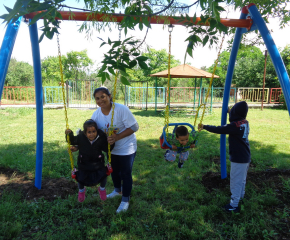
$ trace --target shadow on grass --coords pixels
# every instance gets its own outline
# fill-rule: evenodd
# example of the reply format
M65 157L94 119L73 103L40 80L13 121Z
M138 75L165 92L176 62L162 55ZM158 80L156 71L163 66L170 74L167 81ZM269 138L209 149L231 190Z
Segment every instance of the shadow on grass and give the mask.
M164 117L164 115L163 115L159 112L155 112L155 110L150 109L146 111L147 110L142 110L134 109L134 115L144 117Z
M160 148L159 139L138 140L138 148L133 170L133 174L135 178L134 184L141 185L147 183L156 185L160 181L162 184L170 186L170 184L184 179L184 175L190 178L199 178L208 171L220 173L220 168L218 160L219 156L219 135L201 131L196 149L190 150L189 160L184 165L182 170L177 167L178 157L174 163L170 163L164 160L164 156L165 150ZM0 147L1 156L0 161L0 166L12 169L16 169L21 172L30 174L30 178L34 176L35 172L35 144L23 144L12 144ZM49 178L70 177L70 165L69 156L66 150L60 147L58 143L48 143L44 142L43 165L43 178ZM290 154L282 153L277 152L275 145L271 145L263 146L260 142L250 141L252 157L252 167L255 167L255 170L266 170L270 168L286 169L290 169ZM228 159L228 146L227 148L227 170L229 173L230 165ZM76 159L77 153L74 153L74 159Z

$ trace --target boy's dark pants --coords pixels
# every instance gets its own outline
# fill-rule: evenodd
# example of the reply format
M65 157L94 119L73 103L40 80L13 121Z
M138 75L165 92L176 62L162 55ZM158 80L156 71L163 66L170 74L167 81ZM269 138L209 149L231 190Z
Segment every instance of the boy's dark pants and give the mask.
M132 168L135 156L136 156L136 151L135 153L128 155L111 155L111 163L113 171L112 174L111 174L115 190L115 191L120 192L122 191L122 201L127 202L129 201L130 196L132 188L133 181L132 178Z
M230 181L231 199L230 205L233 207L237 207L239 203L240 199L243 199L245 194L245 191L246 179L249 166L250 163L239 163L231 162Z

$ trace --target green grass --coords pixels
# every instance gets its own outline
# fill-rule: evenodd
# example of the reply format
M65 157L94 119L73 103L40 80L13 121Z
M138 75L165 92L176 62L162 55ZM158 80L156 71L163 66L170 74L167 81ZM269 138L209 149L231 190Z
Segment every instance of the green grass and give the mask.
M290 221L290 203L281 202L277 191L271 187L248 182L246 189L247 198L240 214L228 214L222 211L221 206L228 203L230 196L230 189L216 189L209 194L201 182L202 177L207 171L220 172L219 167L210 159L219 156L219 136L205 131L200 132L198 147L190 152L189 159L181 170L177 168L177 162L172 164L164 161L164 151L159 146L159 139L164 123L164 118L153 111L132 110L141 128L137 131L138 149L133 168L133 187L129 210L123 214L115 215L120 199L114 199L101 203L100 199L92 196L93 188L89 188L87 198L83 204L77 202L76 194L65 199L56 199L53 203L42 199L30 202L22 200L21 194L7 191L0 196L0 239L190 239L276 239L285 227L285 220ZM263 109L264 111L250 109L248 116L250 124L250 141L252 156L252 163L256 166L249 171L264 171L270 168L290 169L290 129L288 112L284 110ZM25 108L11 109L0 110L1 123L0 130L0 166L14 169L34 175L35 171L36 137L36 110ZM70 164L64 134L65 129L64 110L56 110L44 109L44 132L43 177L48 178L70 177ZM82 110L68 109L69 124L71 129L81 128L84 121L92 116L93 110ZM215 109L213 114L205 117L203 124L220 125L220 109ZM290 198L290 179L281 179L284 199ZM169 122L194 122L194 118L171 117ZM112 179L108 178L107 191L113 190ZM227 162L228 172L231 165Z

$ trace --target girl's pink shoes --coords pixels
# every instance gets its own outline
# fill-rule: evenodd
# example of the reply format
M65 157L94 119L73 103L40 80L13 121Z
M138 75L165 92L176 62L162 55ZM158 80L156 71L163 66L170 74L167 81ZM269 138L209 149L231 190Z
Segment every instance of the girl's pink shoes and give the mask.
M85 188L84 192L80 192L79 190L78 195L78 200L79 202L83 202L85 199L85 194L86 190Z
M101 190L100 187L98 187L98 189L99 195L102 201L105 201L107 199L106 190L107 189Z

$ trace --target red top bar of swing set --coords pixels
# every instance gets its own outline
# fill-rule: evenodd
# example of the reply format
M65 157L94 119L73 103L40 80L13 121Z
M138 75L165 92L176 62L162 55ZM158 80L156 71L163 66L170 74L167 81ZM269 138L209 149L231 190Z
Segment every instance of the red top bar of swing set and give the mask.
M87 12L67 11L60 11L61 16L62 14L63 20L86 21L91 21L93 20L98 21L102 21L108 16L110 16L110 14L104 14L100 13L96 14L92 14ZM220 19L221 23L227 27L236 27L245 28L249 29L251 27L252 23L252 19ZM170 21L170 24L177 25L183 25L184 21L179 21L183 19L180 17L170 17L166 19L166 22ZM110 18L109 22L121 22L126 15L122 14L112 14L113 18ZM152 16L150 22L152 24L164 24L165 20L163 17L163 19L158 16ZM39 12L35 12L25 15L26 20L27 19L33 19L34 16L40 13L41 13L41 11ZM201 20L198 16L195 21L194 24L197 25L198 23ZM193 23L193 18L190 18L190 21ZM148 20L149 22L149 18L148 16Z

